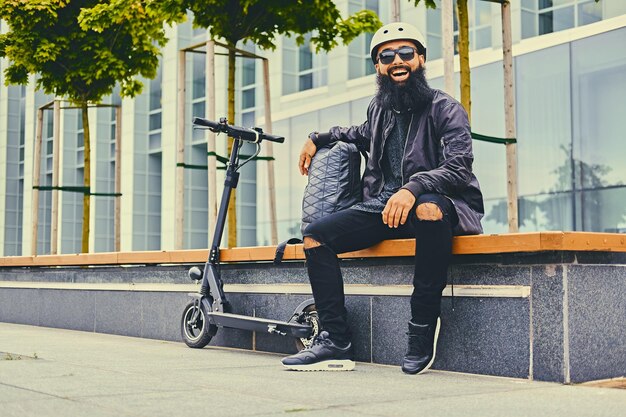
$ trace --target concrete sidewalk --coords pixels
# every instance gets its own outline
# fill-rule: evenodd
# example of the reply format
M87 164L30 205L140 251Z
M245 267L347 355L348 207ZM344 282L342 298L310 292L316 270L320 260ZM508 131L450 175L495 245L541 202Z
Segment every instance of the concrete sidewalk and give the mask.
M396 367L358 363L354 372L320 373L284 371L277 355L210 347L199 350L190 349L181 343L0 323L0 382L0 417L47 416L71 417L76 416L179 416L183 415L242 416L421 416L613 416L624 415L626 408L626 390L575 386L435 371L418 376L406 376Z

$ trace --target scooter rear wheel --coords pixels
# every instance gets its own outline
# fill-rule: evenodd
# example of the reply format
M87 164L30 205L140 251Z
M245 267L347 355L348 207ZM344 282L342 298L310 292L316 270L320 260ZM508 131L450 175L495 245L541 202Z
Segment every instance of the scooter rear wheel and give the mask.
M312 329L312 334L307 338L295 338L295 344L298 351L302 350L311 346L315 337L319 334L320 330L320 323L315 304L310 304L304 308L300 314L295 314L291 321L296 322L300 324L307 324L311 325Z
M194 300L187 304L183 312L181 320L181 336L186 345L192 348L203 348L210 342L217 329L209 323L206 317L205 312L198 300ZM194 316L199 309L199 313L194 321Z

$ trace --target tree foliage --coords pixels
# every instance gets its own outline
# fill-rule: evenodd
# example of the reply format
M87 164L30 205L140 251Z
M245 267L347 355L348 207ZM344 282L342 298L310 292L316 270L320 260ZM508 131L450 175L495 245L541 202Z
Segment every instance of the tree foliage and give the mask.
M468 114L468 118L471 120L471 86L470 75L469 52L469 17L467 0L458 0L456 9L457 19L459 23L459 34L457 43L457 47L459 52L460 70L460 80L461 102ZM426 7L433 8L437 7L435 0L423 0ZM422 0L408 0L417 6Z
M330 50L339 44L340 39L345 45L364 32L374 32L382 25L374 11L364 10L355 13L344 19L332 0L179 0L194 13L194 25L208 29L212 39L224 39L229 47L228 68L228 120L235 121L235 71L236 65L234 49L239 41L248 41L265 50L275 50L276 37L280 35L294 36L298 45L304 44L306 34L311 34L310 41L317 52ZM237 246L236 194L232 193L228 215L228 247Z
M435 0L423 0L425 4L426 7L435 9L437 6L435 2ZM422 0L409 0L409 2L413 2L416 7Z
M375 13L369 10L363 10L355 13L347 18L343 18L333 1L326 0L187 0L187 6L194 14L194 25L208 29L212 38L222 38L234 46L240 41L245 40L252 42L262 49L269 50L275 49L275 40L278 35L295 36L299 45L303 43L305 34L312 32L311 42L318 52L322 50L328 51L337 46L339 38L345 45L364 32L372 32L382 25Z
M88 103L101 101L119 83L122 96L134 96L141 91L142 85L136 76L154 78L159 62L159 47L165 45L166 39L163 24L181 21L185 15L178 7L177 3L166 0L0 0L0 17L8 23L9 31L0 35L0 57L8 58L9 64L5 71L6 84L28 84L30 75L36 75L36 86L48 94L66 98L81 107L84 133L84 187L89 190L90 184L90 135L88 113ZM83 199L82 240L81 251L89 252L90 194L86 193Z
M469 17L468 0L457 0L456 12L459 25L459 34L457 43L457 47L459 52L460 70L460 82L461 102L463 106L467 111L469 120L471 121L471 86L469 56ZM435 0L407 0L416 6L422 1L424 2L426 7L433 8L437 7ZM501 4L507 2L511 0L482 0L482 1ZM597 3L601 0L594 0Z
M0 17L9 24L10 30L0 36L0 56L8 58L9 65L5 72L7 84L27 84L29 74L37 74L37 86L47 93L65 97L76 103L92 101L97 102L110 93L116 84L120 84L122 96L133 96L141 92L141 84L136 77L140 75L149 78L154 78L158 66L159 46L163 46L166 41L163 22L180 21L185 15L174 9L167 2L130 0L5 0L0 2Z

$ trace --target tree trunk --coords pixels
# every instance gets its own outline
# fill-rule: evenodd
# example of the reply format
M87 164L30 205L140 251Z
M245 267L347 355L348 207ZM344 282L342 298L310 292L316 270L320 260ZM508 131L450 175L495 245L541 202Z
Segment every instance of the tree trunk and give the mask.
M90 175L90 134L87 102L83 102L81 105L82 115L84 142L84 181L85 193L83 197L82 235L81 253L89 253L90 216L90 184L91 180Z
M504 93L506 138L516 138L515 103L513 66L512 45L511 12L511 4L507 1L501 4L502 26L503 53ZM516 143L506 143L507 179L508 221L510 234L519 232L518 204L518 178L517 155Z
M468 28L469 24L468 19L468 11L467 0L458 0L457 5L459 32L458 44L460 64L460 79L461 103L467 111L468 117L471 123L471 92L470 75L469 52L469 32Z
M39 193L41 164L41 155L44 114L44 110L40 107L38 110L37 115L36 134L34 148L33 171L32 170L33 177L32 184L33 188L32 193L32 219L31 242L31 255L33 256L37 255L39 216Z
M235 123L235 72L236 58L234 49L235 45L229 42L228 63L228 121L231 125ZM230 197L228 209L228 247L237 247L237 229L236 206L236 190L233 191ZM233 139L229 137L228 150L228 155L230 155L233 143Z

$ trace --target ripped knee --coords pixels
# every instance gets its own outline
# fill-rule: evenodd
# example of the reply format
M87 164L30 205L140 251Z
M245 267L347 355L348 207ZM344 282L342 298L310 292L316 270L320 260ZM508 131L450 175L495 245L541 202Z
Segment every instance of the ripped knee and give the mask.
M443 216L443 213L437 204L433 203L422 203L417 206L416 211L416 215L419 220L431 221L435 221L442 220Z
M321 243L317 241L311 237L307 236L305 236L303 240L304 248L305 249L309 249L321 246Z

